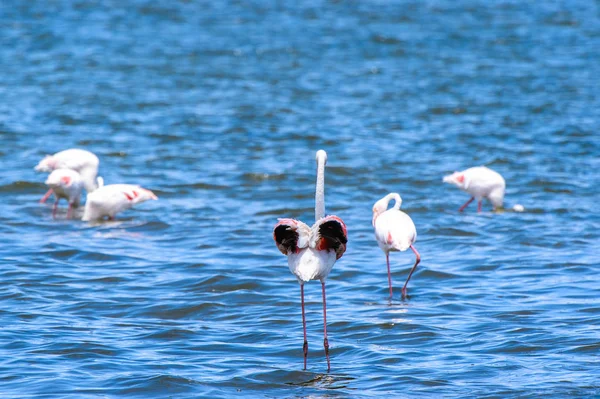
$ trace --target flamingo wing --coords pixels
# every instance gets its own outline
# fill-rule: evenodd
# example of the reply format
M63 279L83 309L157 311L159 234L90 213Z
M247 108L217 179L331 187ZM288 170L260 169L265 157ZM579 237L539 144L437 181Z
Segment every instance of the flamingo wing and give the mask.
M414 223L409 215L401 211L392 209L385 212L377 218L375 228L375 235L378 242L382 248L387 248L387 250L395 250L404 251L408 249L412 243L416 242L417 234Z
M279 221L276 225L273 231L273 237L279 250L286 256L292 254L297 253L302 249L308 247L308 241L310 234L310 228L303 222L293 219L285 218L287 219L279 219Z
M157 198L155 194L151 191L143 188L137 185L119 184L114 184L115 188L113 194L119 197L123 196L131 205L146 201L151 199L156 200ZM112 186L110 185L105 187Z
M345 252L347 241L347 229L345 224L338 216L328 216L321 219L315 223L312 229L312 233L311 246L320 251L323 250L334 250L336 254L336 259L341 258Z
M91 219L97 219L106 216L112 217L116 214L131 207L134 204L128 199L131 198L130 189L127 185L109 185L88 194L86 204L86 211L89 209Z

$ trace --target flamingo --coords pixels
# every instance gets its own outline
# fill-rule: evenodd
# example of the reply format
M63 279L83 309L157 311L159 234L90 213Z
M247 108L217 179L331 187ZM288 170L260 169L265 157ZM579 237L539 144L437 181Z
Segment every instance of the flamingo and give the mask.
M329 346L327 334L326 305L326 296L325 281L335 262L345 253L347 241L347 231L345 223L337 216L325 216L324 191L324 172L327 156L326 151L320 150L316 152L317 170L317 178L315 200L315 222L312 227L300 221L288 218L280 219L273 230L273 236L279 250L287 256L289 269L296 277L300 285L302 316L304 339L303 349L304 357L304 370L306 370L308 348L304 300L304 283L316 279L320 280L322 287L324 338L324 346L327 362L327 371L330 372Z
M67 215L67 219L71 217L73 207L79 206L81 192L83 188L83 182L79 174L74 170L63 168L55 169L48 177L45 183L50 187L50 191L57 197L53 207L53 217L55 216L59 200L64 197L69 203Z
M48 155L40 161L34 169L39 172L51 172L56 169L71 169L79 173L84 186L88 193L93 191L103 184L102 177L97 177L99 162L98 157L90 151L79 149L68 149L63 151L58 152L53 155ZM44 203L52 193L52 187L42 198L39 202Z
M88 194L84 210L83 221L97 220L102 219L106 216L112 220L116 214L130 208L134 205L149 200L157 200L157 196L151 191L143 188L137 185L123 184L114 184L103 186Z
M398 193L390 193L375 203L372 210L373 214L372 222L375 232L375 237L379 246L385 253L388 273L389 293L391 298L393 293L389 260L389 251L405 251L409 248L413 251L416 256L416 260L402 289L402 296L406 298L407 292L407 285L418 264L420 263L420 254L414 246L417 236L416 228L410 216L400 210L402 199ZM391 209L387 209L389 204L392 199L396 202Z
M470 194L471 198L462 206L458 209L460 213L475 199L477 199L478 205L478 212L481 212L482 206L482 199L486 198L492 203L494 211L503 207L503 202L506 184L504 178L497 172L484 166L470 168L460 172L456 172L443 178L443 182L453 184L462 190Z

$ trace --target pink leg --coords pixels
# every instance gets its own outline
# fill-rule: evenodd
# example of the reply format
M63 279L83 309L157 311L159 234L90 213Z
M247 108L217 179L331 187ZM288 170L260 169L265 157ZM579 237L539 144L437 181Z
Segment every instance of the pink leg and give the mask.
M482 200L479 200L478 203L478 213L480 213L482 209Z
M420 262L420 255L416 249L413 245L410 245L410 247L415 254L416 256L416 261L410 272L408 277L402 289L402 296L406 298L407 292L407 285L411 277L417 266Z
M326 282L322 281L322 293L323 299L324 329L324 346L327 362L327 366L328 366L327 370L329 373L330 369L329 346L328 342L327 333L326 309L326 298L325 283Z
M71 203L69 203L68 207L67 218L69 218L70 219L72 215L72 211L73 207Z
M474 197L471 197L464 205L459 208L459 212L462 212L474 199Z
M40 199L40 203L45 203L50 196L52 195L53 191L52 189L49 189L44 196Z
M306 370L307 362L308 346L306 330L306 323L305 314L304 299L303 284L300 285L301 295L302 317L303 328L304 338L303 350L304 356L304 370Z
M392 298L393 294L392 288L392 284L390 268L389 259L389 253L386 253L386 257L388 276L389 290L390 298Z

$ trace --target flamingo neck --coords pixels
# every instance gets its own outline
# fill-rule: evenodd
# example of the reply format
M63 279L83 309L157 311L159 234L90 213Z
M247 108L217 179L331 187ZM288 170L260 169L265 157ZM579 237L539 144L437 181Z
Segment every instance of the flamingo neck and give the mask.
M315 205L315 221L319 220L325 216L324 190L324 173L325 165L323 160L320 157L317 161L317 180L316 184Z
M398 210L400 209L402 202L402 200L399 194L397 193L389 193L387 197L388 202L393 199L395 202L393 208L393 209Z

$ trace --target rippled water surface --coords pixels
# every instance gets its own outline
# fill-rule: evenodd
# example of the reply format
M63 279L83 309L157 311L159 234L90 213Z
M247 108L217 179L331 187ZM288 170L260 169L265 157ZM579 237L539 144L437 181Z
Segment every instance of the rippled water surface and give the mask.
M600 147L600 12L598 2L375 1L229 2L188 1L26 2L7 0L0 5L0 234L0 396L17 398L100 397L178 398L247 396L252 397L592 397L600 395L599 163ZM313 220L316 149L327 150L326 212L342 217L348 226L349 247L328 278L328 323L332 368L327 374L322 342L321 292L318 281L306 285L309 349L308 370L302 371L302 333L299 287L271 236L278 216ZM108 183L137 183L153 190L161 198L119 215L118 220L94 225L67 219L64 205L53 220L50 204L40 204L45 177L32 169L43 155L72 147L88 148L101 158L101 174ZM398 191L417 227L422 262L409 285L409 299L401 300L400 289L415 258L410 252L391 254L395 296L388 302L385 257L374 240L371 224L372 203L390 191ZM507 178L507 208L523 203L526 212L492 212L488 203L479 215L474 204L461 214L456 211L468 195L441 183L443 174L483 163Z

